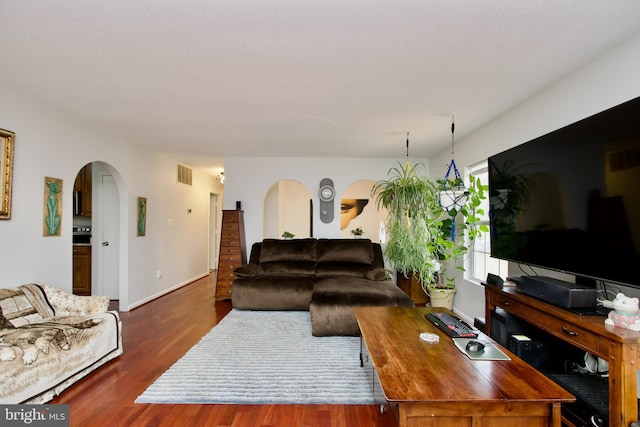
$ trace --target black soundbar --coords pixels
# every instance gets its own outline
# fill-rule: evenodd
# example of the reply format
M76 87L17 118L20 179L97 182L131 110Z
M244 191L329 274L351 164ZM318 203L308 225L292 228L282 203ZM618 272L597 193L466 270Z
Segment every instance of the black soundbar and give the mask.
M563 308L596 308L596 289L578 284L568 282L545 276L522 276L520 282L520 291L525 294Z

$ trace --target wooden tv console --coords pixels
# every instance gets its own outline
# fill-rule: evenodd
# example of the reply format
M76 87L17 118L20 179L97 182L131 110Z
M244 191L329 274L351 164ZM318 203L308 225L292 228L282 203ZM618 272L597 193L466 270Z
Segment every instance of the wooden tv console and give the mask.
M640 362L640 332L635 332L625 329L604 325L605 316L582 316L520 293L515 288L503 288L486 284L485 289L486 304L485 318L487 335L491 329L491 312L498 307L579 348L607 360L609 364L609 427L629 426L633 422L638 420L637 393L637 381L636 372Z

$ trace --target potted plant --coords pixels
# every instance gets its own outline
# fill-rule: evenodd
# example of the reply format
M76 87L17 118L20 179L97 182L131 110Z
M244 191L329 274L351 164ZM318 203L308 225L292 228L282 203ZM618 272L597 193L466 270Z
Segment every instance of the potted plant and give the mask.
M359 227L356 228L350 231L354 236L355 239L361 238L361 237L364 233L364 231Z
M296 235L292 233L287 231L284 231L282 235L282 238L286 240L290 240L294 238L295 236Z
M424 165L418 164L412 167L407 161L406 165L389 169L389 179L376 182L372 189L372 196L376 201L378 209L384 208L388 210L387 227L389 239L384 253L397 271L407 277L415 274L423 290L428 294L432 290L439 294L432 299L432 305L437 304L441 294L455 292L455 280L453 276L448 276L444 270L445 262L460 258L468 250L463 237L466 232L472 240L487 230L486 226L479 226L480 204L485 197L486 187L472 176L469 187L465 192L465 200L458 209L445 209L440 203L440 193L446 184L450 188L459 188L462 183L461 179L433 181L416 173L417 169Z
M445 192L448 200L456 200L456 205L445 209L446 213L441 226L442 237L448 244L443 246L445 252L439 255L439 260L443 263L434 280L425 284L431 298L432 305L441 306L452 308L454 295L456 290L455 283L455 270L464 271L464 267L456 263L465 255L473 241L483 233L488 232L488 226L479 223L484 211L481 207L481 203L487 196L488 186L481 183L479 179L470 174L468 187L464 187L462 179L458 177L452 180L448 179L438 180L441 189L450 189ZM447 267L452 267L453 273L447 274Z

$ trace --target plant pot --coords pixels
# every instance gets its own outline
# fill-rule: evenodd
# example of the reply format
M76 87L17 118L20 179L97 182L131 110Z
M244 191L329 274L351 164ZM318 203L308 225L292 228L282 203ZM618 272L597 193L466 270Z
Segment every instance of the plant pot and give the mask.
M429 295L430 299L430 303L432 307L442 307L451 310L453 309L453 303L456 290L455 288L442 288L428 287Z
M414 274L408 277L401 273L396 271L396 282L398 287L410 297L416 306L425 306L429 301L429 299L423 288L418 277Z

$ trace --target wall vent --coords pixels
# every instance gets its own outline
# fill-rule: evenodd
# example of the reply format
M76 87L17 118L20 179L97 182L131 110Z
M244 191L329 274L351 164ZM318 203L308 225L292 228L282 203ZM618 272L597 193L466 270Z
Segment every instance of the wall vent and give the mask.
M192 185L192 169L186 166L178 164L177 174L178 178L178 183L180 183L188 185Z
M610 171L617 171L635 168L640 166L640 148L631 148L626 150L615 152L609 153L610 167Z

